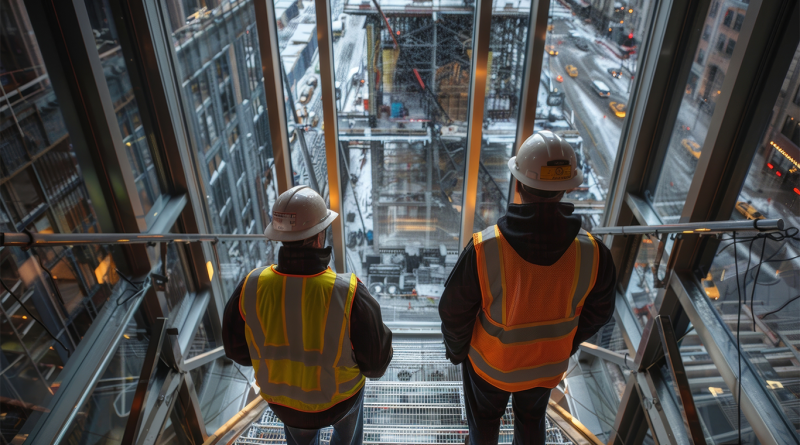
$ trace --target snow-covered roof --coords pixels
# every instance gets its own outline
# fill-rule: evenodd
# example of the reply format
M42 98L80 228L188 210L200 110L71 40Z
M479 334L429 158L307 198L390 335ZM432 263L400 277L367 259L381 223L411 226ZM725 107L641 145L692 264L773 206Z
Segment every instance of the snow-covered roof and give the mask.
M316 31L316 24L299 24L290 39L290 42L295 43L301 43L305 44L309 42L314 35Z

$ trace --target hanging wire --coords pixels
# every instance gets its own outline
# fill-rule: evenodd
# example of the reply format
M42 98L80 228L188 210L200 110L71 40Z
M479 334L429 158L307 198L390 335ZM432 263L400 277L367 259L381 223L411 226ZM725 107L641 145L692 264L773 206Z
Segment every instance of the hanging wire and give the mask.
M5 283L1 278L0 283L5 290L16 300L29 316L43 328L51 338L57 342L66 352L68 357L70 357L71 353L70 349L65 346L63 342L54 335L47 327L44 323L31 313L28 309L23 303Z

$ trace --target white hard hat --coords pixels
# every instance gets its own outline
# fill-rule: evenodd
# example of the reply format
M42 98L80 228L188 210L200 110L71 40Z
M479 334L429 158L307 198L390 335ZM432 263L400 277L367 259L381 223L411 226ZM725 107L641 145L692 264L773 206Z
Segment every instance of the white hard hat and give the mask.
M517 154L509 160L508 166L513 176L524 185L536 189L548 191L565 191L579 186L583 181L583 172L578 167L575 153L570 144L550 131L540 131L528 138L520 147Z
M281 194L274 205L272 213L273 219L264 232L267 238L277 241L300 241L322 232L337 218L339 214L328 209L323 198L312 189L304 185L296 186Z

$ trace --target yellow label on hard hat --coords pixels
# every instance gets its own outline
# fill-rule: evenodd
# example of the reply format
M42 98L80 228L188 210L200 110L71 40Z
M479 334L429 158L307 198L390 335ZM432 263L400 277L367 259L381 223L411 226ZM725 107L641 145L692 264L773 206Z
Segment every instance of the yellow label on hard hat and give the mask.
M570 165L563 165L561 166L542 166L541 169L540 180L545 181L561 181L570 179L572 177Z

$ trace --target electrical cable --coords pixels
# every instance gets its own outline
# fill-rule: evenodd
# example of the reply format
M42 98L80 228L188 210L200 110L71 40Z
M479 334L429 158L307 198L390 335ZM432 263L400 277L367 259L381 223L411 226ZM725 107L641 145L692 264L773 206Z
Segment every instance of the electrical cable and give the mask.
M67 304L63 297L57 284L55 279L49 269L44 266L40 256L37 254L34 255L37 259L40 266L47 274L49 277L53 287L61 302Z
M738 302L737 307L738 312L737 316L736 335L738 360L737 391L737 397L736 401L737 405L737 420L738 440L738 444L742 445L741 436L742 432L741 427L741 405L740 401L741 391L741 356L740 333L741 311L741 307L742 303L741 298L741 291L739 283L738 260L737 249L734 247L734 261L736 272L736 278ZM733 232L734 245L736 242L736 232Z
M54 335L47 327L43 322L33 315L23 303L11 290L4 282L1 278L0 283L5 290L14 298L31 318L41 326L53 340L54 340L66 351L68 358L72 355L70 349L65 346L63 342Z
M758 284L758 276L760 272L761 266L763 263L763 259L766 243L766 237L764 237L762 241L762 247L759 264L758 264L753 284L753 289L751 294L750 305L750 310L752 318L753 327L753 332L756 332L756 324L754 308L754 296L756 288Z
M759 319L763 319L769 315L775 314L776 313L780 311L786 307L791 303L799 299L800 299L800 295L798 295L786 301L782 306L781 305L778 309L759 315Z

